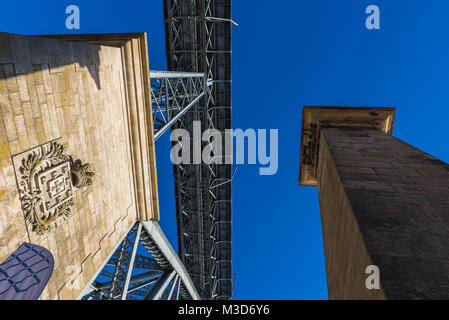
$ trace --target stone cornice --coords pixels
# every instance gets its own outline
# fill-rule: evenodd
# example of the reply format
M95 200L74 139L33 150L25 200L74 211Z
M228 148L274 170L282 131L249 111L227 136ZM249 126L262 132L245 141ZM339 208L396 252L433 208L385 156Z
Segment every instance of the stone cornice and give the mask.
M299 184L305 186L317 186L317 176L320 134L320 129L326 127L339 127L357 129L377 129L391 135L393 130L395 112L395 108L348 107L333 107L311 106L304 106L303 111L301 136Z

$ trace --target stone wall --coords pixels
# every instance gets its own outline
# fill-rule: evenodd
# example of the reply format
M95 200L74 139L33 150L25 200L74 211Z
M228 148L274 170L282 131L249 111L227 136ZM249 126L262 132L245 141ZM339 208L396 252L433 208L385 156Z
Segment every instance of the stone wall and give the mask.
M344 188L338 171L324 136L321 134L318 172L319 198L321 217L325 260L329 299L333 300L348 299L385 299L383 290L367 290L365 283L367 277L365 273L366 267L373 264L362 235L360 231L359 226Z
M449 298L449 165L413 147L402 141L380 131L367 129L361 130L326 128L321 131L319 179L319 189L329 290L330 298L354 298L358 299L373 298L377 291L378 297L385 296L390 299L406 299ZM362 290L366 279L365 268L371 263L379 267L382 290Z
M127 110L127 95L123 71L121 48L41 38L0 34L0 241L0 262L24 242L29 242L40 245L50 250L55 258L55 271L40 299L73 299L77 296L137 217ZM66 146L68 154L90 164L95 174L93 185L81 190L76 190L74 196L75 208L73 214L55 230L43 236L36 235L27 227L18 194L14 170L10 157L60 137Z

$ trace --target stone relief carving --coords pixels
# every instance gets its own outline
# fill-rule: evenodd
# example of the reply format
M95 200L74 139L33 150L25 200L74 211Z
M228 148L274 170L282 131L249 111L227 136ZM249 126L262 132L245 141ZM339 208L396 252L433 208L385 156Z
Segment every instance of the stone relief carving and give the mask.
M73 188L71 176L70 164L68 156L64 154L64 147L59 141L53 141L16 156L13 159L22 207L27 222L32 226L32 230L38 234L42 235L54 229L71 214L73 205Z
M77 159L73 164L71 161L71 174L73 186L77 188L82 188L88 186L92 184L92 179L91 179L94 175L94 173L90 171L90 167L88 163L83 165L81 161L82 160Z

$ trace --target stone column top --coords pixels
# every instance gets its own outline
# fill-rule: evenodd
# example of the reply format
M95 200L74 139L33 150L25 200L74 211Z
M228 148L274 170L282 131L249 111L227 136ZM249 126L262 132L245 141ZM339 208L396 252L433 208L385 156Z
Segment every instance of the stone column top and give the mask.
M299 185L308 186L317 186L317 173L319 149L320 128L337 127L356 129L375 129L380 130L390 135L392 134L395 115L395 108L365 107L304 106L302 117L301 139L300 160Z

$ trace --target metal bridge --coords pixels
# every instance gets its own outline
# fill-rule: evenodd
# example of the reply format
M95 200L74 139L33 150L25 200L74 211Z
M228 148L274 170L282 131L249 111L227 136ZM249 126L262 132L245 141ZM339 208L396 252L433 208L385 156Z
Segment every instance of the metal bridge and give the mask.
M157 223L152 221L139 222L135 223L124 237L110 256L106 259L105 263L93 278L94 279L80 294L79 299L86 300L176 300L181 299L188 300L193 299L198 300L200 297L185 269Z
M178 258L156 222L136 222L78 298L87 300L100 299L207 299L228 300L232 298L233 283L232 274L232 187L233 167L223 155L217 155L210 163L173 165L178 237ZM232 33L231 0L164 0L164 8L168 72L160 71L150 71L154 136L156 140L169 129L186 129L193 138L193 121L201 121L201 132L214 128L224 135L226 129L232 129L232 111L231 100L232 74L231 70L232 54ZM226 150L223 138L221 150Z
M179 255L203 299L232 299L232 180L233 170L232 165L226 163L225 158L219 158L222 163L183 164L174 166L175 189ZM224 134L225 129L232 129L232 109L231 105L232 85L232 0L164 0L164 8L167 61L168 69L172 71L197 72L205 73L207 78L212 80L210 94L204 97L177 122L173 125L172 129L181 128L188 130L192 138L192 121L201 121L202 132L214 128ZM226 150L223 142L222 150Z

